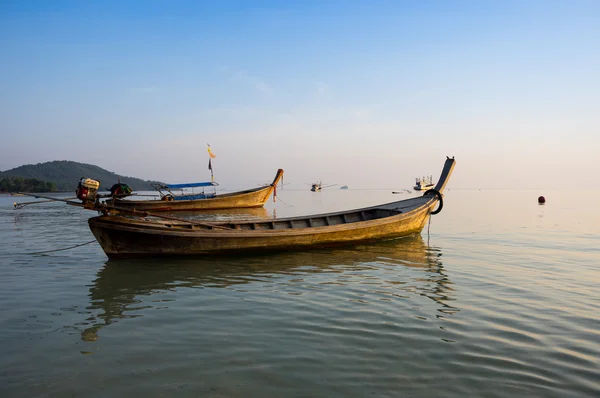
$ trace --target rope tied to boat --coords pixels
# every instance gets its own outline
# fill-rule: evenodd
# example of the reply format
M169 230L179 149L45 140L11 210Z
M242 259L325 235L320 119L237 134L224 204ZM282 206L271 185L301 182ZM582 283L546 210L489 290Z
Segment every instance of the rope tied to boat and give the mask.
M68 247L51 250L37 252L33 252L15 253L15 255L36 255L67 250L86 245L96 242L95 238L94 240L87 242Z
M427 230L427 244L429 247L430 243L430 229L431 221L431 217L429 217L428 225Z
M439 202L439 204L438 208L434 211L430 212L431 215L435 215L441 212L441 211L443 207L443 197L441 193L438 190L434 189L428 189L422 196L426 196L433 193L437 198Z
M435 215L442 211L443 205L443 197L441 193L437 190L435 189L429 189L422 195L425 196L430 194L434 194L437 198L439 202L439 204L438 208L434 211L429 210L430 215ZM430 237L430 233L431 217L429 217L429 219L427 229L427 243L429 247Z
M272 184L270 185L272 185L274 189L273 194L273 202L276 202L277 195L277 191L278 179L276 176L276 178ZM281 173L281 184L283 187L283 176L284 178L283 170L280 169Z

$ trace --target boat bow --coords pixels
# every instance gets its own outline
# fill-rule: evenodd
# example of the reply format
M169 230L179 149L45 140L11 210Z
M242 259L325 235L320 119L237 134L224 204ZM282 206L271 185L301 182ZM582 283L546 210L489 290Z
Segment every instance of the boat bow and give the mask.
M447 157L443 169L436 185L433 189L443 194L443 192L447 184L455 166L455 161L454 157L451 158Z

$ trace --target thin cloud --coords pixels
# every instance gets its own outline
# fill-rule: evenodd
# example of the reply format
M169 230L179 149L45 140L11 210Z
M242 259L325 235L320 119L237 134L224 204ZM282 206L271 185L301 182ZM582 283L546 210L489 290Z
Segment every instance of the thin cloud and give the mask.
M362 109L358 109L354 110L354 114L355 118L360 119L367 119L371 118L372 114L372 111L369 109L364 108Z
M234 81L253 88L257 91L263 94L271 94L275 91L271 86L259 78L250 74L243 70L231 70L231 68L225 66L221 68L222 70L230 75L229 78Z
M318 83L317 84L316 91L316 95L319 97L329 97L331 93L329 85L325 84L327 83L320 82Z

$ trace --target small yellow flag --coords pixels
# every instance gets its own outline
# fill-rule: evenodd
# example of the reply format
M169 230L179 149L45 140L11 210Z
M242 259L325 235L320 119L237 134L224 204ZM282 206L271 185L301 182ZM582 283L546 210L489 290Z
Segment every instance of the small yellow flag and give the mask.
M210 157L211 158L217 158L215 157L217 156L212 153L210 145L207 144L208 146L207 150Z

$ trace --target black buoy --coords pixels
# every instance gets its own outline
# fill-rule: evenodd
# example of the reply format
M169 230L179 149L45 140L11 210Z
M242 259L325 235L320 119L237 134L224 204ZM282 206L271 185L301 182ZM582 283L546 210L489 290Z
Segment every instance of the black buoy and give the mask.
M545 197L543 196L539 196L538 199L538 203L540 204L544 204L545 202Z

